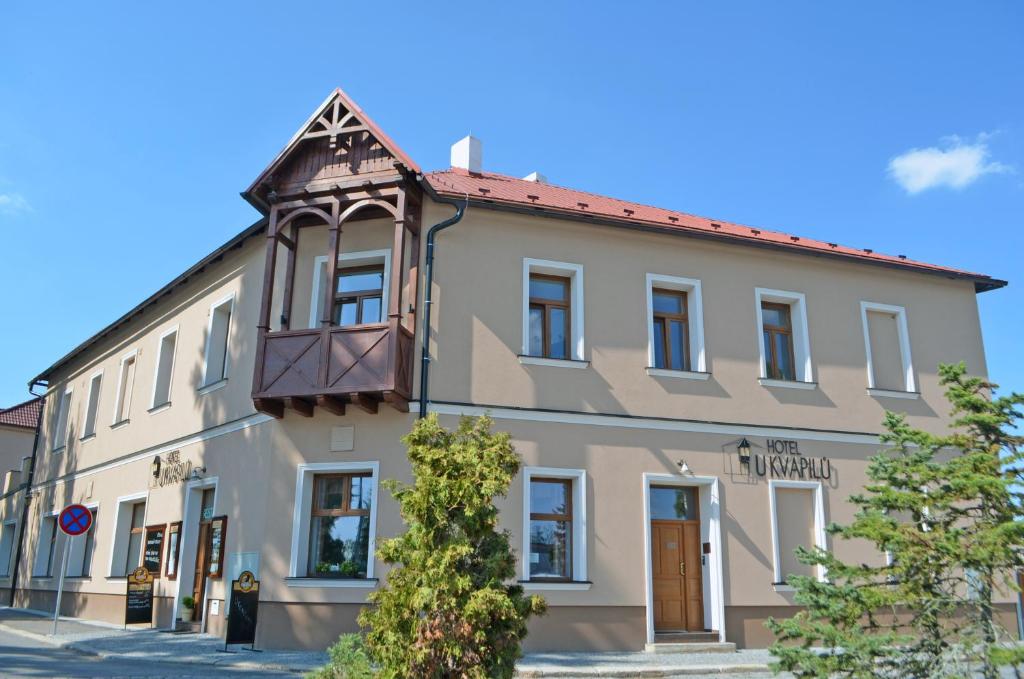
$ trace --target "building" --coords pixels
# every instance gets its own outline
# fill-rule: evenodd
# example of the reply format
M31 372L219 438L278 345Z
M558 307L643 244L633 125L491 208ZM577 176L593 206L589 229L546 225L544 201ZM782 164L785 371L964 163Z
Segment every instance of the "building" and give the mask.
M42 403L41 399L35 398L8 408L0 408L0 587L5 580L10 582L20 530L20 515L18 511L23 505L23 494L28 480L32 451Z
M845 498L863 485L867 458L876 452L884 410L904 411L912 424L940 432L948 423L936 365L963 359L974 374L987 373L975 295L1006 284L988 276L608 198L552 185L538 174L519 179L482 170L480 141L469 137L453 146L451 169L425 173L339 89L322 104L242 195L265 216L131 311L38 375L48 391L17 596L19 605L50 609L55 591L56 511L73 500L97 511L95 530L72 544L65 612L113 621L123 620L126 574L142 562L157 575L155 624L168 628L179 618L221 634L230 580L246 568L261 579L259 644L265 647L323 647L354 626L358 610L387 574L374 555L377 540L402 530L395 500L378 490L380 478L410 478L400 436L410 429L422 405L453 426L459 415L491 413L498 428L511 432L525 466L500 509L518 547L524 586L547 597L551 612L531 624L530 649L639 649L666 633L756 647L770 642L763 621L795 610L786 575L805 571L791 553L800 544L828 545L824 525L853 516ZM425 312L429 312L429 393L422 384L421 350ZM1008 593L1000 612L1014 630L1015 599ZM437 239L432 284L427 281L431 230ZM199 602L191 616L182 605L187 595Z

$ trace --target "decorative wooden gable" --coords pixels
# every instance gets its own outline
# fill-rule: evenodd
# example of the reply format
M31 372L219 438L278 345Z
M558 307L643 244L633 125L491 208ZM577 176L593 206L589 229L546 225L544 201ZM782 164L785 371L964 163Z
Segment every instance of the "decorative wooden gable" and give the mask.
M290 195L329 190L339 183L357 177L364 180L393 180L398 173L406 171L419 172L418 168L342 90L338 89L332 93L246 193L264 194L272 189L279 197Z

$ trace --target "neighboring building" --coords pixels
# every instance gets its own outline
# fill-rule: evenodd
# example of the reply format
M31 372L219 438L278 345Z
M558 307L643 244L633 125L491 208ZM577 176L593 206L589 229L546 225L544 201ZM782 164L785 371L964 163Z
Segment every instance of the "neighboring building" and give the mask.
M53 518L64 504L77 500L97 510L96 528L72 545L65 612L117 622L124 620L125 574L142 562L157 574L156 624L166 628L183 615L182 597L198 599L195 622L222 634L230 579L248 568L260 577L260 647L323 647L354 624L359 608L387 575L374 546L403 528L396 503L378 481L411 476L401 439L418 416L427 231L469 198L464 217L438 237L430 314L429 410L453 427L459 415L489 413L512 437L525 465L500 509L518 550L524 586L548 598L550 613L532 622L529 649L639 649L665 631L762 647L770 641L763 620L795 611L787 574L808 572L791 554L796 545L830 545L825 522L851 520L847 497L862 487L886 409L906 413L911 424L941 433L948 424L937 364L963 360L972 374L987 374L975 294L1006 285L987 276L598 196L552 185L536 174L522 180L482 171L480 142L468 137L453 147L453 168L426 174L340 90L332 94L242 195L266 216L37 377L49 387L18 593L19 605L45 609L53 605L55 558L63 542ZM999 612L1013 625L1015 597L1007 593ZM882 560L882 554L857 553L859 561Z
M8 408L0 408L0 589L10 590L13 565L17 548L24 494L24 487L27 482L31 461L32 449L42 403L41 399L35 398ZM8 600L5 596L2 600L6 606Z

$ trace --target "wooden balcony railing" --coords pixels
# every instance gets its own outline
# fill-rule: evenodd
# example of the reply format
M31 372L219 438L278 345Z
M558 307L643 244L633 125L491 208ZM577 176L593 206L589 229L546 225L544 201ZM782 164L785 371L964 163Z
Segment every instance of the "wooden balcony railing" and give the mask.
M343 413L347 402L376 413L377 403L383 400L404 411L411 396L413 357L413 333L392 319L387 323L343 327L335 326L262 333L257 351L257 362L252 397L258 410L280 417L286 405L303 415L312 415L313 407L319 405L332 412Z

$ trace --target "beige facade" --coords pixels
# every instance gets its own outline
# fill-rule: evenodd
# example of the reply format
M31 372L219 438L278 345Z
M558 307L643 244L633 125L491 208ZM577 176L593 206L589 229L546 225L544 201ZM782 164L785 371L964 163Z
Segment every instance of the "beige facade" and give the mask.
M853 517L847 497L861 488L886 409L906 413L912 425L939 432L949 423L936 372L938 363L964 360L972 374L986 374L974 281L891 266L573 220L557 214L521 214L474 202L459 223L439 237L432 295L430 409L452 426L460 414L491 414L498 429L510 431L525 466L500 506L520 559L520 579L550 601L550 615L533 622L527 646L534 649L639 649L664 630L661 562L676 542L655 545L651 525L664 518L663 497L688 498L696 552L684 556L699 607L686 612L687 628L750 647L770 642L762 620L796 611L785 577L801 568L790 555L795 545L816 543L863 562L883 559L863 545L831 544L824 524ZM289 408L281 419L255 409L252 396L266 258L264 224L256 224L192 274L43 374L48 390L18 589L19 605L52 607L56 580L50 557L63 547L63 536L49 540L47 520L69 501L97 509L96 529L70 548L79 574L67 580L64 611L119 622L124 618L125 573L143 558L132 551L133 505L145 503L140 526L165 529L156 593L156 625L168 628L183 612L182 598L195 592L201 525L211 517L227 517L220 572L203 575L202 626L221 634L230 579L246 568L261 579L259 646L322 647L351 629L368 593L386 581L386 566L373 557L374 545L403 529L394 499L378 489L379 480L411 475L400 440L417 416L382 404L375 415L350 406L342 416L318 407L308 418ZM369 554L363 577L339 578L330 560L312 564L313 486L323 474L363 474L372 499L359 520ZM564 275L570 282L569 361L528 356L530 273ZM290 329L319 327L329 228L309 226L296 245ZM652 363L651 292L655 287L687 293L690 370L660 369ZM533 575L544 561L564 558L531 540L531 499L542 491L536 480L565 484L573 510L564 525L568 578L540 580ZM396 267L415 250L393 256L392 220L372 218L343 226L339 267L366 265ZM794 380L775 380L765 375L762 302L786 304L792 316ZM453 212L426 191L420 224L423 231ZM287 284L280 275L270 298L271 333L280 329ZM414 328L412 284L402 277L402 324ZM169 531L178 522L177 574L168 578ZM1006 594L1002 610L1015 632L1015 599ZM737 447L745 438L751 445L751 464L740 464ZM419 397L419 360L412 362L413 401ZM421 293L426 252L421 249L415 269ZM156 457L163 470L185 470L154 477ZM69 391L66 423L60 406ZM21 510L7 503L4 518Z

